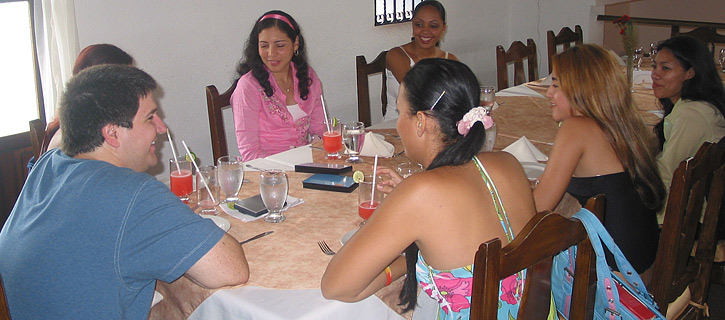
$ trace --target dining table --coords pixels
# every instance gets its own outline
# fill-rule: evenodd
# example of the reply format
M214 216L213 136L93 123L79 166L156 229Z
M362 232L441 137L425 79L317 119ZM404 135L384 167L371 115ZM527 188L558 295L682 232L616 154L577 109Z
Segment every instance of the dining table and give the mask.
M164 298L152 307L149 319L200 319L223 318L265 319L407 319L424 318L435 312L436 304L422 293L419 298L420 307L414 312L403 313L398 305L398 294L402 286L401 278L361 302L349 303L327 300L321 294L320 281L326 267L332 256L324 254L318 246L318 241L324 241L336 252L342 245L341 240L359 228L361 220L357 213L357 193L334 192L303 188L302 181L312 174L294 171L294 165L307 162L346 164L345 159L328 159L322 148L322 142L318 140L309 145L264 158L249 161L244 183L238 195L240 199L260 194L258 170L277 168L287 171L289 186L289 196L302 199L303 203L283 211L288 220L281 223L267 223L261 219L245 222L229 214L225 204L219 205L219 216L230 222L228 233L240 241L264 232L273 231L271 234L243 245L250 269L250 279L245 285L216 289L203 289L183 276L170 284L158 280L156 289ZM536 148L549 155L559 124L551 118L551 103L546 97L547 79L541 79L499 91L496 95L496 105L491 113L497 125L497 135L494 151L501 150L524 136ZM639 113L647 125L652 126L662 119L661 107L652 92L651 83L643 82L633 84L632 93ZM366 129L379 134L394 147L394 157L378 157L379 165L395 168L397 164L409 161L393 120L373 125ZM366 174L372 173L373 157L362 157L362 163L352 164L352 171L362 171Z

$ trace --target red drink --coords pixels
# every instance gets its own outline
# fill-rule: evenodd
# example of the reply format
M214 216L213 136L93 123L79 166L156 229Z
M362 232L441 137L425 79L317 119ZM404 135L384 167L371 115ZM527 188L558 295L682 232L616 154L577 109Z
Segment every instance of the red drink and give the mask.
M173 193L179 197L188 199L188 195L193 192L193 181L191 171L182 169L181 171L172 171L170 175L170 188Z
M323 148L328 154L328 159L335 159L340 158L338 152L342 147L342 136L340 132L336 131L328 131L323 133Z
M358 208L359 210L359 215L362 219L367 220L372 214L375 210L379 203L374 201L365 201L361 203L360 203Z

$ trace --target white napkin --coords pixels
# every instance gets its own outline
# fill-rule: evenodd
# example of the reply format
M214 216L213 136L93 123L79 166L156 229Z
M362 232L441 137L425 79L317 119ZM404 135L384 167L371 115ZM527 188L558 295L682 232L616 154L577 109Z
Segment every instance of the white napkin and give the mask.
M548 157L534 146L524 135L522 137L502 150L515 156L519 162L529 162L548 161Z
M616 59L620 66L625 66L626 64L623 57L618 55L617 53L610 49L609 51L611 55Z
M362 148L360 152L361 156L373 157L377 155L381 157L391 157L394 153L395 149L393 145L385 141L383 137L379 135L372 132L367 132L364 139Z
M244 222L250 222L264 217L268 214L264 214L257 217L252 216L242 213L235 209L228 207L226 203L218 205L222 210L231 216L240 220ZM287 203L281 211L285 211L290 208L304 203L304 200L300 198L296 198L288 195L287 198Z
M550 73L548 76L541 81L539 85L542 86L550 86L552 83L552 77Z
M544 96L529 88L525 85L517 85L519 86L510 87L502 90L496 93L496 96L523 96L538 97L543 98Z
M652 84L651 71L639 70L640 71L634 70L633 73L633 83L634 85L641 84Z

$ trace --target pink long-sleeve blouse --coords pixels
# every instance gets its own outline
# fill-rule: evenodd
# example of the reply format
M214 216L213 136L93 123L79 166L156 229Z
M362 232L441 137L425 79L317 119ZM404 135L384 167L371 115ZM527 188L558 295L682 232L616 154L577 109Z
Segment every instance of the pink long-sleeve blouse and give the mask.
M236 137L240 154L244 161L264 157L307 144L311 142L311 137L316 135L321 136L324 131L324 117L322 108L321 97L322 90L320 81L313 69L309 66L309 77L311 83L307 100L302 100L299 95L297 76L293 76L295 95L294 99L299 106L307 115L300 118L295 121L285 105L286 97L273 76L270 75L269 80L275 93L270 97L266 96L262 87L250 71L240 78L230 100L232 105ZM291 62L292 74L296 75L296 68Z

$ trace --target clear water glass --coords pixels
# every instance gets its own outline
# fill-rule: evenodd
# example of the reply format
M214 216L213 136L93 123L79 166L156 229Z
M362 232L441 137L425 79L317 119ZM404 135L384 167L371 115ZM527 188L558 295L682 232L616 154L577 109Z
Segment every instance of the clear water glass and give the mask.
M497 127L495 122L490 128L486 129L485 130L485 141L483 146L482 147L481 151L486 152L492 151L494 148L496 142L497 132Z
M234 202L238 200L238 194L243 183L244 175L244 164L240 156L222 156L217 161L217 171L219 184L226 197L222 202L223 203Z
M406 178L416 173L421 172L423 171L423 167L419 163L413 162L404 162L397 165L397 171L400 176L405 179Z
M721 49L719 55L719 65L720 63L722 73L725 73L725 49Z
M485 108L485 109L489 114L493 107L495 103L495 87L491 86L481 86L480 89L480 100L481 106Z
M200 166L197 175L196 183L197 193L197 203L201 209L199 213L202 215L218 215L219 213L216 208L219 203L220 196L219 193L219 182L217 178L217 169L214 165Z
M266 222L277 223L285 221L286 217L281 212L287 199L288 191L288 181L287 176L284 171L275 169L260 172L260 193L265 206L269 212L264 219Z
M349 156L346 162L353 163L361 163L362 161L359 156L360 151L362 147L365 133L364 124L361 122L351 122L343 124L343 143L347 149Z

